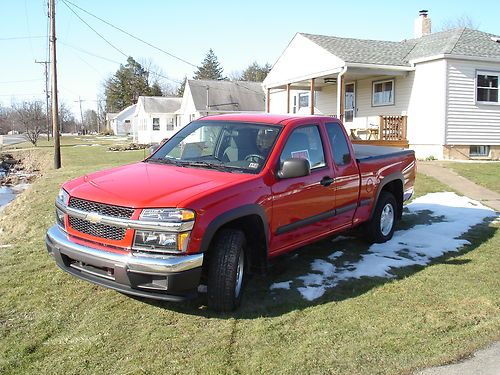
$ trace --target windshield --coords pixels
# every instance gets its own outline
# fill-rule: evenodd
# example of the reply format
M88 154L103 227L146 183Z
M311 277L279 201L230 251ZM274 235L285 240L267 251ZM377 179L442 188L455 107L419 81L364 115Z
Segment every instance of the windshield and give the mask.
M251 123L204 121L196 121L189 124L170 139L146 161L151 162L174 164L179 166L217 169L232 172L259 173L265 163L281 129L280 126Z

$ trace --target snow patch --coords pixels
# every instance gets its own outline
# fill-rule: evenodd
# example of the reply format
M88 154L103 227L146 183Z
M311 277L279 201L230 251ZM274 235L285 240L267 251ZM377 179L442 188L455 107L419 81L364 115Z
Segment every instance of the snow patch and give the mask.
M273 283L270 287L271 290L276 289L284 289L289 290L291 285L292 281L285 281L283 282Z
M324 259L316 259L310 264L311 272L305 275L297 277L292 283L302 285L296 289L306 300L311 301L320 297L325 293L326 289L334 287L342 281L364 277L376 277L393 278L392 269L415 265L427 265L432 259L449 252L456 252L469 242L459 237L488 218L496 217L495 222L500 220L495 211L478 202L451 192L441 192L428 194L416 199L406 206L407 210L403 219L420 215L424 212L430 215L434 222L427 224L418 224L407 230L396 231L392 239L386 243L371 245L358 261L345 262L340 266L331 263L344 253L338 250Z

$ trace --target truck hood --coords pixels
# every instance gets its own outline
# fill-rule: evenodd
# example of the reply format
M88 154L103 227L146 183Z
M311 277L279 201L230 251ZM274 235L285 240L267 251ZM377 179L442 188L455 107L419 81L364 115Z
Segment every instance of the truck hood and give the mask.
M190 167L180 167L168 165L141 162L93 173L68 182L63 187L70 195L83 199L115 205L137 208L180 207L181 203L197 195L221 188L221 187L254 178L256 175L224 172Z

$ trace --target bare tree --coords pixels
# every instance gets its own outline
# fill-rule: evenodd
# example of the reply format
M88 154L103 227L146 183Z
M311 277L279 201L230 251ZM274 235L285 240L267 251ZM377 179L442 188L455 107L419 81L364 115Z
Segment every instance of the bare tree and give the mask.
M476 31L479 27L479 24L474 21L471 17L465 14L462 14L464 15L454 18L446 19L443 23L440 30L443 31L459 28L463 28L476 29Z
M44 126L45 122L45 116L44 109L43 105L41 101L34 101L28 102L26 101L19 104L14 105L14 109L16 114L16 119L25 133L25 137L35 146L36 146L39 136Z

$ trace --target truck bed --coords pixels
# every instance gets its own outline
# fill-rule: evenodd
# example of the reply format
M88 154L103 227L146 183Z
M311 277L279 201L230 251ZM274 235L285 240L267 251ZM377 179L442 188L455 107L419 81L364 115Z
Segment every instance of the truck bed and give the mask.
M398 156L409 155L414 153L415 151L396 147L377 146L373 145L367 145L353 144L354 153L357 161L360 163L367 161L384 158Z

